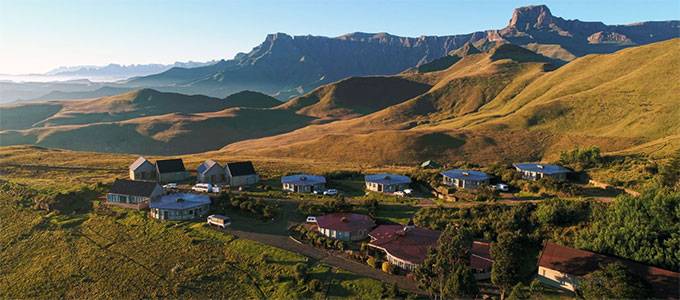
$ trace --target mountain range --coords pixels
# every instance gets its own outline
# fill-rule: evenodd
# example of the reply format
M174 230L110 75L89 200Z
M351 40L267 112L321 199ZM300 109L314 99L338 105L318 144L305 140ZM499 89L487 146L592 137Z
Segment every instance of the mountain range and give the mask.
M545 5L516 8L507 26L501 29L446 36L401 37L384 33L365 33L357 32L337 37L308 36L291 36L284 33L269 34L263 42L248 53L240 53L230 60L221 60L201 67L187 66L177 66L156 74L132 78L124 82L82 87L77 89L72 86L61 89L57 83L54 87L33 89L34 93L27 93L25 88L8 84L0 85L0 103L20 99L31 101L66 99L81 99L114 95L119 92L143 88L152 88L160 91L190 94L201 94L220 98L245 90L257 91L287 101L308 93L317 87L355 76L393 75L410 68L419 67L437 60L442 64L439 68L450 66L453 62L451 53L468 44L481 51L487 51L501 43L509 43L521 46L550 58L557 64L561 65L585 55L611 53L627 47L637 46L670 39L680 36L680 21L641 22L627 25L606 25L601 22L587 22L576 20L567 20L554 16ZM112 88L99 90L103 85ZM78 72L90 72L86 69Z
M220 97L245 89L262 92L286 101L308 92L319 86L353 76L392 75L411 67L419 66L442 57L468 43L485 52L499 43L510 43L522 46L553 59L562 64L585 55L595 53L611 53L627 47L661 41L677 37L680 32L680 21L652 22L643 22L626 25L606 25L600 22L585 22L577 20L567 20L553 16L547 6L540 5L515 9L509 24L501 30L489 30L450 36L424 36L413 38L396 36L385 33L370 34L358 32L332 38L317 36L292 36L282 33L268 35L264 42L246 54L240 54L231 60L224 60L212 65L198 68L174 68L161 73L130 80L125 86L140 87L151 87L161 90L193 94L197 93Z
M33 144L48 147L105 152L177 155L217 150L229 154L362 162L382 164L419 162L425 159L486 161L507 160L534 160L553 157L562 151L578 146L598 146L604 151L643 151L648 154L663 155L680 146L680 57L680 37L667 41L626 48L610 54L588 55L563 64L549 57L517 45L502 42L485 51L468 42L446 57L388 76L349 77L317 88L284 104L267 95L255 92L242 92L223 99L197 95L193 96L143 89L115 96L90 99L6 105L0 107L0 145Z

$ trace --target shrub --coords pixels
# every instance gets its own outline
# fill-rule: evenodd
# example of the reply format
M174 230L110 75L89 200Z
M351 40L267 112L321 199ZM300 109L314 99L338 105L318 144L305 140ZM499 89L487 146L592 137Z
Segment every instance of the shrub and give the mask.
M369 257L366 261L367 264L373 268L377 268L380 267L380 260L377 259L373 257Z
M316 292L321 291L322 287L322 284L320 280L316 279L312 279L308 284L308 289L311 291Z
M494 202L500 199L500 193L499 191L492 188L488 185L481 185L475 190L474 197L474 201Z
M386 261L382 263L382 271L391 274L395 274L397 270L397 267L393 264L387 261Z

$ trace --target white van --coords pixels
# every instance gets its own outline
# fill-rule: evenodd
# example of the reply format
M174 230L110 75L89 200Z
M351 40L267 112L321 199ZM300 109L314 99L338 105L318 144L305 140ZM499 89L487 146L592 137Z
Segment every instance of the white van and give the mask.
M230 218L225 216L219 215L211 215L207 217L207 224L209 225L213 225L225 228L231 225L231 223Z
M206 193L212 191L212 185L207 183L201 183L197 184L192 187L192 191L199 192L204 192Z
M306 220L307 223L316 223L317 221L315 216L308 216Z

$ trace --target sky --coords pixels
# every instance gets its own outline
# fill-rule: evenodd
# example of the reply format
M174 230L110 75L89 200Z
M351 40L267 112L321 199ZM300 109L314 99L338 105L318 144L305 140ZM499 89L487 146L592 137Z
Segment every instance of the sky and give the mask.
M586 21L602 21L607 24L626 24L643 21L680 19L680 0L629 0L607 1L588 0L528 1L502 0L411 0L362 0L273 0L269 1L151 0L0 0L0 74L21 74L46 72L60 66L87 65L169 63L177 61L206 61L232 58L237 52L247 52L262 42L268 33L284 32L293 35L308 35L337 36L352 32L386 32L400 36L443 35L459 34L506 27L515 7L546 3L555 16Z

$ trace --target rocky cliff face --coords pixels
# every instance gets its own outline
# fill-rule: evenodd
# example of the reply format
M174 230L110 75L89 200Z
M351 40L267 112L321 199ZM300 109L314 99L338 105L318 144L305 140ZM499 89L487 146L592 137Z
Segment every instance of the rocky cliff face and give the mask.
M515 9L508 26L499 30L491 30L458 35L442 36L401 37L383 33L374 34L357 32L333 38L317 36L292 36L282 33L268 35L264 41L247 54L239 54L233 59L210 66L190 69L176 68L162 73L133 80L128 84L135 87L148 86L165 91L173 91L187 93L199 93L221 97L243 90L254 90L273 95L282 100L287 100L310 91L318 86L352 76L383 75L395 74L412 67L422 65L444 56L468 43L481 50L487 50L499 43L511 43L519 45L529 45L540 53L550 57L577 57L592 53L610 53L629 46L645 44L680 37L680 26L678 21L652 22L610 26L599 22L585 22L577 20L567 20L553 16L547 6L539 5ZM549 46L551 50L541 51L541 45Z

